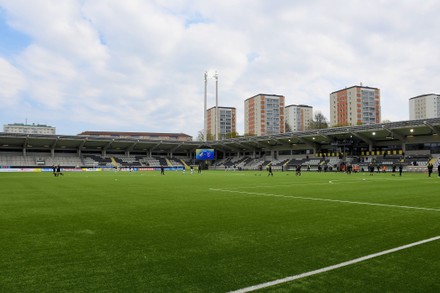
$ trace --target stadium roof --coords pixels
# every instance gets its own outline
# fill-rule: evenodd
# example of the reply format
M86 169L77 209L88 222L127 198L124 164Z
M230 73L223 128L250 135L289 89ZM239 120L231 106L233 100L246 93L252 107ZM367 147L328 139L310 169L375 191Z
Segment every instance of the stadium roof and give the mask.
M179 137L192 138L190 135L182 133L168 133L146 132L125 132L105 131L84 131L77 135L92 136L99 136L116 137L120 136L137 137L147 136L152 137L158 137L158 138L163 136L166 137Z
M56 151L79 150L86 152L103 150L108 151L127 151L135 153L156 152L181 152L192 151L199 147L206 146L228 152L279 149L303 149L318 148L322 146L330 146L336 141L350 140L354 139L369 144L377 145L382 143L399 145L413 141L420 137L423 141L440 141L440 118L432 118L370 125L352 126L294 132L273 135L254 137L242 137L216 141L203 142L191 141L179 142L181 141L148 140L132 138L116 138L96 136L72 135L46 135L16 134L0 132L0 151L16 151L29 150L48 151L52 150Z

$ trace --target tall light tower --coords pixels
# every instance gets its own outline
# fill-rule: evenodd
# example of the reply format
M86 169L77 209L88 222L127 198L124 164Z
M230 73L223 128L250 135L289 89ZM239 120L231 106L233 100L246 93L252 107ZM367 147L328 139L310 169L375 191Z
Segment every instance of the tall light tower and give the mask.
M215 87L216 106L215 107L215 123L214 127L215 131L215 140L218 140L219 117L218 108L218 75L217 71L215 71L209 70L204 73L204 137L206 142L207 140L207 133L208 135L207 128L208 123L207 118L207 96L208 80L209 78L213 78L216 80Z

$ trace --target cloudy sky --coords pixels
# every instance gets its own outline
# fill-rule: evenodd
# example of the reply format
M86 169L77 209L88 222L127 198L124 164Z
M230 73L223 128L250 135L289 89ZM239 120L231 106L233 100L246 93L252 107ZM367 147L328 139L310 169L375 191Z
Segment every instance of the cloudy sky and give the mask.
M77 134L86 130L140 131L153 132L182 132L196 137L203 126L204 71L213 69L218 71L220 106L237 107L237 132L244 134L244 100L258 93L280 94L286 96L286 104L308 104L329 118L329 93L343 88L361 84L381 89L382 119L394 121L409 120L408 99L421 94L440 93L440 1L390 0L354 1L264 0L124 0L0 0L0 123L39 123L57 127L57 134ZM215 106L214 80L210 80L208 90L208 107Z

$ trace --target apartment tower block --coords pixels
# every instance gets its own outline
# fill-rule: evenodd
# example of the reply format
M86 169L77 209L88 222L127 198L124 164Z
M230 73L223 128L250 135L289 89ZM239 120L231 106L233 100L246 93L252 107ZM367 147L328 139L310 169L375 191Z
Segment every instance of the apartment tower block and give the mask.
M330 93L330 124L332 127L337 126L347 126L362 125L377 124L381 122L380 91L378 88L360 86L354 86Z
M309 129L311 121L313 120L313 107L306 105L289 105L285 107L285 117L286 125L290 126L290 131L294 132L297 131L303 131Z
M259 94L245 100L244 110L245 116L244 122L245 126L245 135L263 136L266 135L284 133L285 129L284 111L285 97L281 95L265 94Z
M207 128L208 138L215 139L216 127L217 129L218 139L224 139L229 135L236 132L236 108L228 107L218 107L219 118L217 120L216 111L216 107L213 107L207 110Z
M420 119L435 118L440 118L440 95L436 94L426 94L424 95L417 96L409 99L409 109L410 113L409 114L410 120Z

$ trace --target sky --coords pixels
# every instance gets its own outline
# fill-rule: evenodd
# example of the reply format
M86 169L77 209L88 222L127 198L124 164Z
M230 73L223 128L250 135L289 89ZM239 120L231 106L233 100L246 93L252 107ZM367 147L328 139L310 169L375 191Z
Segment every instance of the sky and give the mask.
M381 89L382 120L401 121L409 119L409 98L430 93L440 94L440 22L438 16L440 1L390 0L353 1L295 0L210 0L38 0L0 0L0 124L25 123L45 124L55 127L58 135L75 135L84 131L128 131L186 133L196 138L203 128L204 94L204 73L209 70L217 70L219 106L237 108L237 133L244 134L244 100L259 93L284 95L286 104L308 104L329 119L329 94L357 84ZM208 107L215 106L215 79L208 79Z

